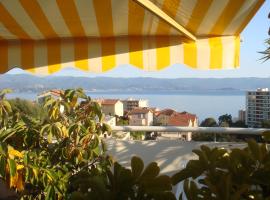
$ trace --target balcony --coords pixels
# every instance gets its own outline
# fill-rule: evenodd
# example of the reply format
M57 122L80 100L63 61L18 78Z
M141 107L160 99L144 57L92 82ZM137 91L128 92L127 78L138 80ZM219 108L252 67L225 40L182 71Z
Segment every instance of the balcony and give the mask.
M193 149L198 149L202 145L206 145L211 147L230 148L243 148L247 145L245 143L233 142L200 142L190 141L190 142L178 140L153 140L141 141L127 140L107 139L108 151L112 154L115 159L125 166L129 166L130 157L137 155L143 159L145 163L149 163L155 160L161 168L161 173L168 174L172 174L178 170L184 167L187 162L192 159L194 159L197 157L192 152ZM219 134L242 135L260 135L264 132L270 130L270 129L256 128L236 128L214 127L188 127L166 126L113 126L111 128L114 133L119 131L126 132L134 131L133 132L139 131L152 132L171 132L171 134L181 133L188 132L205 134L206 133Z

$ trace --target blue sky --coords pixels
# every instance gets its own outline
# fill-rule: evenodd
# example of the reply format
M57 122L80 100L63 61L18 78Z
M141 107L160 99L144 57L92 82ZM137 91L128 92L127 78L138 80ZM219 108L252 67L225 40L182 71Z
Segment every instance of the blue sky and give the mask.
M270 0L266 0L264 4L260 9L241 35L242 40L241 47L241 53L240 68L235 70L220 70L208 71L194 70L184 65L177 64L169 67L161 71L155 72L148 72L140 70L128 65L119 66L108 72L100 74L90 73L83 72L72 68L63 70L53 75L55 76L78 76L95 77L99 76L116 77L143 77L166 78L185 78L190 77L203 78L210 77L214 78L233 77L270 77L270 61L263 63L260 59L262 55L258 53L266 48L264 42L268 37L267 33L270 26L270 21L267 17L270 10ZM10 70L9 74L13 74L24 73L21 69L15 69L11 71Z

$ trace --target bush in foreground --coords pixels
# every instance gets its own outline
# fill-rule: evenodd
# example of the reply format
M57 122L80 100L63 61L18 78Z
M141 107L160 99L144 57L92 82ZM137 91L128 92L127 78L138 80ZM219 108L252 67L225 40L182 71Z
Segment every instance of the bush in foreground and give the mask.
M16 109L6 100L5 95L9 90L0 91L0 178L13 190L17 193L16 199L53 199L65 199L82 200L87 199L110 200L151 200L176 199L172 192L173 185L183 182L184 190L178 199L183 199L185 195L189 200L200 199L221 200L233 200L270 199L270 153L266 144L257 144L254 140L249 141L246 149L233 149L229 150L217 148L212 149L203 145L200 150L192 150L198 155L198 159L189 161L186 167L171 177L159 174L160 168L154 162L145 167L141 159L137 157L131 158L131 168L126 168L115 162L107 155L106 146L100 136L106 132L110 132L110 128L103 121L103 115L99 105L84 94L81 89L64 91L59 99L48 98L43 108L49 113L43 118L33 116L23 113ZM265 140L269 139L269 133L265 133Z

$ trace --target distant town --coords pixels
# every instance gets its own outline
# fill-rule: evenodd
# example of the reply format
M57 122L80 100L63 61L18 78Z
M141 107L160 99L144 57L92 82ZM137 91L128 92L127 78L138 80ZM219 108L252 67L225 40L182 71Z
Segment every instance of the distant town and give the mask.
M111 126L123 125L138 126L171 126L194 127L200 126L196 113L191 113L184 111L180 112L172 109L171 108L161 109L149 106L149 100L145 99L135 99L131 98L125 99L112 99L98 98L92 100L99 104L105 116L105 122ZM265 122L270 120L270 92L268 88L258 89L255 91L246 91L246 110L239 110L238 118L232 119L230 115L225 115L220 117L221 122L215 124L218 126L230 126L234 123L238 127L263 127ZM175 138L188 141L192 140L192 133L190 132L170 134L165 132L157 133L159 138L168 139L173 139ZM55 98L60 98L62 90L55 90L46 91L38 95L37 98L38 103L43 103L48 96ZM201 124L210 119L205 119ZM225 119L225 121L221 121Z

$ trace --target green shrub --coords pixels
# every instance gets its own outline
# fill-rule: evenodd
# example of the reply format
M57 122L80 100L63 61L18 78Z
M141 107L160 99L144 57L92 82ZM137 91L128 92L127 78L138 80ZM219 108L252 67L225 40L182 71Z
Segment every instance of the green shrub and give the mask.
M108 125L103 123L103 115L99 105L86 96L80 88L76 90L66 90L59 99L47 98L44 108L48 114L46 119L42 120L16 107L12 107L3 94L0 99L0 140L2 141L0 145L0 178L4 180L10 187L17 191L18 198L23 199L64 199L68 197L68 186L71 185L71 178L82 171L97 171L102 174L106 172L111 165L111 159L105 154L106 148L99 136L105 132L110 131ZM81 101L77 101L80 97Z
M153 199L158 200L175 200L175 197L171 190L172 190L172 186L170 177L165 175L159 175L159 168L155 162L151 163L144 169L144 165L142 160L137 157L133 157L131 161L131 169L125 168L118 163L114 163L112 170L107 170L105 174L96 173L83 171L76 176L72 179L72 185L70 185L70 190L73 191L71 195L71 200L86 200L90 199L101 200L149 200Z
M198 156L198 160L190 160L185 168L171 177L159 174L160 170L156 163L151 163L145 167L141 159L134 156L131 161L131 168L126 168L115 162L109 157L104 143L99 136L106 132L110 132L109 126L103 123L103 115L99 105L86 96L80 88L76 90L66 90L59 99L47 99L44 108L48 114L43 119L8 101L5 97L9 90L0 91L0 178L12 189L16 191L18 199L44 200L42 199L59 200L63 199L82 200L86 199L105 200L129 199L134 200L172 200L176 199L172 192L172 186L184 182L184 190L179 198L182 199L185 194L189 200L200 199L221 200L233 200L270 199L270 152L265 144L258 144L253 140L249 141L247 147L243 149L233 149L229 150L217 148L212 149L202 145L200 150L192 150ZM264 133L264 139L269 141L270 133Z
M198 155L198 160L190 160L187 164L186 168L175 174L172 178L173 184L176 184L183 181L184 186L184 190L180 197L181 200L184 193L189 200L201 199L214 200L250 200L255 199L257 200L270 199L270 152L266 144L257 144L254 140L250 140L246 148L242 149L234 149L228 150L220 148L215 148L211 149L206 146L201 146L201 150L193 150L194 153Z

